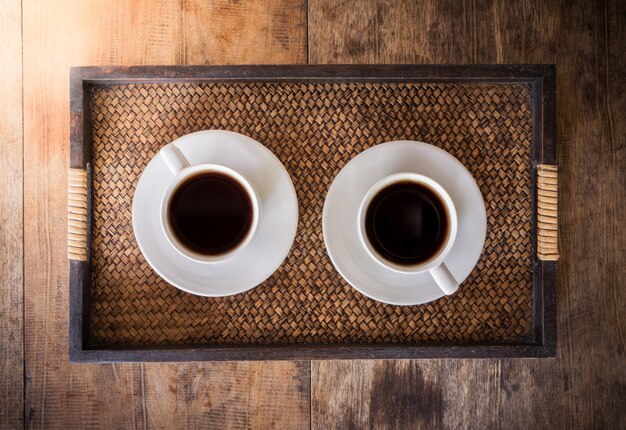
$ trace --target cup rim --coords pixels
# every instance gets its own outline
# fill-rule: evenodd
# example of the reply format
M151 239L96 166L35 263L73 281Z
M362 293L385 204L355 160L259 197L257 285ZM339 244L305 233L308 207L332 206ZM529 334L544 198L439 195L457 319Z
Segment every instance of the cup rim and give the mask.
M387 176L376 182L365 194L360 204L358 212L358 224L359 238L362 245L373 260L384 267L393 271L406 274L413 274L422 273L433 269L441 264L450 252L455 242L458 229L458 215L453 201L447 191L438 182L427 176L422 174L410 172L399 172ZM371 244L367 236L365 229L365 216L369 204L376 194L384 188L392 184L405 181L411 181L420 183L425 185L438 195L444 203L450 219L450 226L448 236L445 243L435 255L431 256L428 260L412 265L401 265L393 262L385 258L376 251Z
M260 202L257 192L250 182L244 175L229 167L220 164L210 163L203 163L185 167L176 173L173 177L170 183L161 197L160 212L160 226L166 238L172 247L181 255L193 261L205 263L214 263L223 262L231 259L248 245L255 235L258 226L260 214ZM218 172L224 174L237 181L247 192L252 204L252 222L248 232L244 239L234 248L224 253L216 255L206 255L193 251L182 244L173 233L167 217L167 212L171 198L181 183L191 176L203 172Z

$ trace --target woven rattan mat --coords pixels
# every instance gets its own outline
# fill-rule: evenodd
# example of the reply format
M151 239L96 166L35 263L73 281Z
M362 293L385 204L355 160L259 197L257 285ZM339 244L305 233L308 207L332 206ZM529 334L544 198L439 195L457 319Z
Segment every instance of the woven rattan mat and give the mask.
M526 85L461 83L204 83L165 83L92 87L91 93L93 152L92 309L89 334L91 345L181 344L392 343L499 341L523 341L531 335L532 315L530 146L531 140L530 88ZM267 281L251 291L227 298L204 298L185 293L164 282L151 269L140 252L132 232L131 207L134 190L142 170L162 146L187 133L207 129L226 129L249 135L272 150L288 169L297 191L300 218L295 242L284 264ZM368 299L349 286L334 269L324 248L321 217L324 199L334 177L347 162L367 148L383 142L402 139L426 141L455 155L477 180L487 205L488 234L481 259L458 293L426 305L409 307L390 306Z

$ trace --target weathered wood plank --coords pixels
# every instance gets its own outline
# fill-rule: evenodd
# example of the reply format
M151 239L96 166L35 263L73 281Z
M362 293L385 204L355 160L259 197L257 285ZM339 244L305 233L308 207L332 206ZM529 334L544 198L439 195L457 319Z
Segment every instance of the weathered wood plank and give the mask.
M361 64L368 63L430 63L434 64L447 63L473 63L471 3L452 0L415 2L409 1L381 0L356 2L347 0L310 0L309 5L309 63Z
M455 428L495 428L498 417L484 411L497 408L497 400L493 395L493 388L499 385L500 366L497 360L443 360L357 361L313 362L312 407L312 428L318 429L407 428L416 429Z
M624 289L626 237L623 233L626 209L626 119L618 113L626 111L626 97L620 87L626 74L626 9L620 1L582 2L415 2L377 0L360 9L351 2L312 0L309 5L309 49L311 62L464 63L556 63L558 84L558 137L560 244L558 287L558 355L556 359L522 360L425 360L410 362L314 362L312 366L312 428L372 427L377 428L418 427L523 428L623 428L626 422L626 396L625 337L626 293ZM391 397L397 405L412 404L414 410L390 405L379 411Z
M23 227L23 150L22 127L22 52L21 3L17 0L0 0L0 56L3 60L0 70L0 265L0 428L20 428L23 424Z
M216 2L148 0L134 1L40 1L24 0L24 114L25 194L29 196L24 206L25 250L25 314L26 408L27 426L37 428L145 428L152 427L169 428L189 426L224 428L272 423L281 428L301 428L309 426L309 363L276 362L268 363L141 364L69 365L67 335L68 271L66 242L67 180L69 161L69 67L83 65L195 64L234 61L244 63L301 62L306 60L305 10L302 2L266 0L261 2ZM230 44L218 42L220 35L228 35L242 23L255 24L247 35Z
M243 1L217 0L208 4L203 0L191 0L184 3L186 10L181 27L183 38L180 63L185 64L283 64L306 63L306 13L305 2L301 0L294 1L284 0Z

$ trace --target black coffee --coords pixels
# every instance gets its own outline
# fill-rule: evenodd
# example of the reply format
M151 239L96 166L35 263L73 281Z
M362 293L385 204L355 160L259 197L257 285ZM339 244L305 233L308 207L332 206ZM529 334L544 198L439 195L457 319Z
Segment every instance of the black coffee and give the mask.
M448 235L449 223L448 215L443 202L429 187L418 183L407 181L392 184L378 192L371 201L366 211L365 222L366 235L373 248L384 258L394 263L402 265L415 265L426 261L440 251L444 244Z
M168 211L168 220L173 233L184 246L198 253L213 256L225 253L233 249L242 242L251 228L253 216L253 209L252 202L247 192L239 182L229 176L219 173L210 172L198 174L187 179L175 190L169 204Z

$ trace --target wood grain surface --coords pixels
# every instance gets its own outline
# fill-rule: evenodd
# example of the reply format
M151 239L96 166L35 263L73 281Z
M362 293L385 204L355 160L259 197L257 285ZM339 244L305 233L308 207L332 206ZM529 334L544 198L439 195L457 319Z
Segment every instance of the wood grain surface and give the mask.
M507 2L401 2L377 0L357 8L352 1L312 0L309 4L309 61L347 63L379 62L488 63L553 63L557 65L559 195L560 211L560 252L558 288L558 357L554 359L459 361L448 360L341 362L314 362L312 366L312 428L624 428L626 424L626 395L625 336L626 294L624 290L626 239L624 232L626 204L625 98L622 88L626 74L626 9L622 1L595 2L541 1Z
M239 62L243 63L306 62L305 8L302 3L274 1L248 2L134 1L24 1L23 5L24 23L24 133L26 137L25 154L25 194L31 197L25 201L25 295L26 427L38 428L174 428L195 427L236 428L269 425L279 428L301 428L309 426L309 363L279 362L251 363L73 365L68 362L67 341L68 266L66 241L67 179L69 156L69 67L80 65L123 65ZM232 44L208 42L231 36L238 28L240 33Z
M0 0L0 57L2 61L0 68L0 427L15 428L21 427L23 422L23 279L23 157L22 122L22 46L21 8L19 3L11 0Z
M402 1L270 0L254 1L66 1L0 0L0 44L3 61L0 74L0 226L2 298L0 302L0 428L167 428L175 427L252 428L536 428L626 428L625 310L626 200L625 97L623 87L626 70L626 8L621 0L599 1ZM556 63L558 78L558 118L560 226L558 355L555 359L366 361L313 362L310 374L308 362L69 365L67 354L67 308L66 209L69 136L68 101L68 67L75 65L266 63L300 63L308 60L313 63L488 63ZM22 132L24 145L24 320L22 314L21 208ZM23 126L19 107L22 100L20 57L23 50ZM21 356L22 323L24 327L24 374ZM22 379L26 384L23 422L22 417Z

